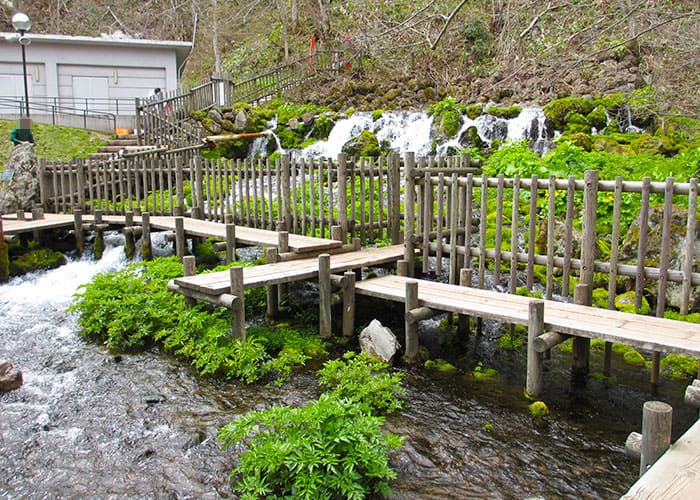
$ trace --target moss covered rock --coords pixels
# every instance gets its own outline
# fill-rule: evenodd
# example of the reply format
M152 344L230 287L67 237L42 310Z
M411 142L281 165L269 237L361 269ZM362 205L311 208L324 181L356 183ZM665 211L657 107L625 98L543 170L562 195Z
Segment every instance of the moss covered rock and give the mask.
M9 267L11 276L17 276L40 270L54 269L66 263L66 257L60 252L45 248L38 248L30 250L14 259L10 263Z
M581 97L566 97L554 100L547 104L543 109L545 116L555 130L563 131L566 129L567 117L572 113L580 114L585 116L592 112L595 106L592 100Z
M649 304L645 297L641 298L641 308L635 308L636 292L634 291L630 291L616 296L614 302L615 306L619 311L647 315L652 311Z

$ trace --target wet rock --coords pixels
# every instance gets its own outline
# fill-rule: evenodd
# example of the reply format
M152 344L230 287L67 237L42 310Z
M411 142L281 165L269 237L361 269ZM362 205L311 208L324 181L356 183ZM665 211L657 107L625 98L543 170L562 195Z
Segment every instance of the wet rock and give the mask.
M374 319L360 334L359 341L362 351L367 353L371 357L381 359L390 363L394 356L400 347L400 345L392 331L388 328L383 326L378 320Z
M12 364L8 361L0 358L0 393L8 392L16 389L22 386L23 382L22 372L12 366Z
M148 394L143 397L143 401L147 404L151 405L161 403L165 401L166 399L163 395L157 394Z
M238 131L240 131L245 130L248 124L248 119L244 111L240 110L236 115L234 123L234 129Z
M14 213L20 210L31 211L34 203L38 198L39 185L38 166L33 144L18 144L12 149L5 165L5 172L12 171L12 179L0 181L0 213Z

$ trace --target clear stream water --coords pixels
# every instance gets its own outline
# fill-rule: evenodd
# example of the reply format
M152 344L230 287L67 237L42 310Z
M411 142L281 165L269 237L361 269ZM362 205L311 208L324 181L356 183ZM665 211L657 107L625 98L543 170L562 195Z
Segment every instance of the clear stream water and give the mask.
M258 387L200 377L185 364L157 350L114 357L100 345L80 338L74 317L65 313L74 292L96 273L116 270L125 265L120 246L109 246L102 261L94 262L88 257L72 261L60 269L30 275L0 286L0 357L8 359L24 373L24 385L18 390L0 396L0 498L236 498L227 477L241 448L222 452L215 438L218 429L239 414L277 404L302 405L320 394L311 366L281 387ZM408 391L403 410L387 419L387 429L406 437L405 446L390 457L399 478L393 482L393 499L497 498L617 498L635 482L639 463L623 454L627 433L640 430L643 401L660 398L674 405L674 440L691 425L698 412L682 405L683 384L664 382L657 397L648 392L648 375L642 370L626 367L616 357L613 378L607 381L590 380L587 389L572 390L569 381L567 355L554 355L546 375L544 398L553 414L548 424L537 425L529 415L524 397L525 352L505 353L495 348L490 334L463 341L461 350L448 349L460 370L451 376L410 367L404 380ZM466 375L479 361L500 371L494 380L477 381ZM361 309L387 323L397 316L385 303L367 303ZM435 322L423 322L422 335L426 345L440 347L435 338ZM592 370L600 370L601 360L594 354Z

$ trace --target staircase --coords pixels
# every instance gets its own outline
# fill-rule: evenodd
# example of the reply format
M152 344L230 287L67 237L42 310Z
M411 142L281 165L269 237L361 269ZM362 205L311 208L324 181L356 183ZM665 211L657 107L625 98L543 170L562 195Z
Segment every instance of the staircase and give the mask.
M117 135L112 139L109 140L106 145L99 146L97 152L89 154L89 159L95 161L103 161L119 157L121 152L127 148L138 146L137 136L134 134L128 134L126 135Z

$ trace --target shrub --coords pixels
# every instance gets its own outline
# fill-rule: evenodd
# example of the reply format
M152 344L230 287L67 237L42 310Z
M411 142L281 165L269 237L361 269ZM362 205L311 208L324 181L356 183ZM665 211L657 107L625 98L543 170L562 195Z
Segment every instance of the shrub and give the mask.
M359 499L371 494L385 494L389 492L387 481L397 475L388 465L388 451L401 447L401 439L392 433L382 434L383 418L374 414L379 411L394 409L401 405L396 396L401 390L398 376L373 372L387 368L385 363L369 360L365 354L347 353L342 360L329 361L319 373L321 384L329 389L315 401L301 408L279 407L249 413L229 423L221 429L218 436L224 449L243 441L247 446L231 476L239 478L236 487L244 498L279 497L308 498L348 498Z

